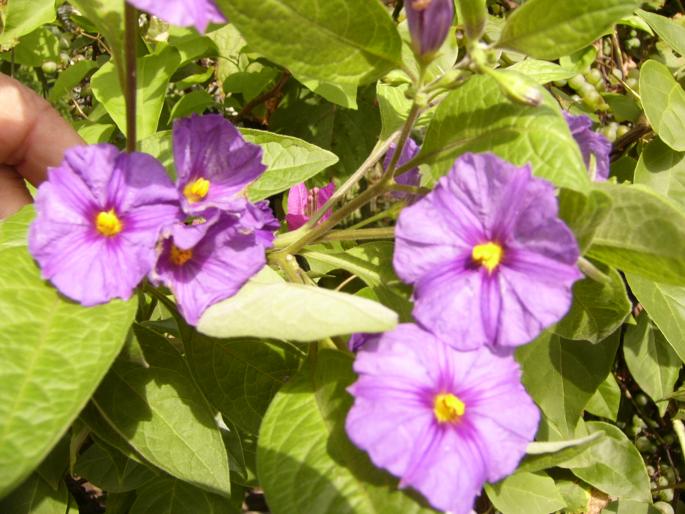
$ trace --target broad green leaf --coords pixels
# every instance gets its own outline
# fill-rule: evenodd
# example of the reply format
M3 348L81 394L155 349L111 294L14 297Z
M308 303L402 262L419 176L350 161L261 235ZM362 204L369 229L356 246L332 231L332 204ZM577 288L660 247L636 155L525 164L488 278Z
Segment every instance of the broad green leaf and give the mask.
M588 511L589 503L592 499L591 487L573 476L572 474L568 473L569 477L564 476L564 478L555 480L557 488L566 503L566 508L563 512L566 514L586 514Z
M78 514L78 507L71 502L72 507L68 507L69 492L63 482L57 490L52 489L40 476L34 473L11 494L0 502L0 512L8 514Z
M673 392L675 384L678 378L682 362L658 329L652 325L647 314L643 312L639 317L637 326L628 326L624 335L623 351L626 363L631 374L641 389L655 401L665 398ZM668 405L667 401L657 404L662 417Z
M585 195L573 190L562 188L559 194L559 216L569 227L573 231L582 254L588 248L600 223L608 215L611 205L611 201L608 195L598 190L591 190L589 194Z
M588 436L576 439L551 442L536 442L530 443L527 449L526 456L517 469L521 471L534 472L557 466L561 463L565 462L585 451L598 442L602 434L592 434Z
M54 21L56 17L55 4L55 0L6 0L0 7L0 28L0 51L5 51L10 49L16 45L21 37L32 32L37 28L43 25Z
M685 285L685 214L664 198L643 186L635 185L619 185L604 183L598 186L611 197L612 207L607 216L597 229L589 251L590 256L625 272L633 273L657 281Z
M57 490L60 486L68 469L69 465L70 435L65 435L58 443L41 463L35 471L53 490Z
M192 114L203 114L207 109L215 104L215 98L202 88L183 95L180 99L174 106L169 117L170 122L178 118L188 117Z
M140 151L150 154L161 162L171 177L174 181L176 177L172 144L172 131L164 131L158 132L142 140L139 145Z
M633 274L626 274L628 282L633 292L646 311L683 362L685 362L685 287L674 286L651 281Z
M250 280L235 296L214 305L205 311L197 326L198 331L207 335L220 338L245 337L267 338L300 341L313 341L332 336L360 332L383 332L396 327L398 317L396 313L376 302L348 294L312 286L308 286L280 281L266 280L258 277Z
M434 512L412 499L408 493L397 490L397 479L374 467L365 453L355 447L346 436L344 425L346 415L353 401L345 390L354 380L351 357L338 351L319 350L315 369L309 363L279 391L268 409L260 431L257 461L259 478L272 514L306 513L311 514L369 514L392 513L412 514Z
M252 143L260 145L264 151L263 161L268 169L248 188L248 195L251 202L263 199L286 190L295 185L305 181L321 171L338 162L338 157L334 154L297 138L251 129L242 129L241 131L246 140Z
M381 117L382 127L381 138L386 139L402 127L406 120L412 104L412 101L405 96L405 94L409 87L408 83L397 86L386 85L379 81L377 85L377 93L378 101Z
M595 393L588 402L585 408L586 411L596 416L602 417L613 421L617 420L622 394L619 386L613 374L609 374L604 382L601 383Z
M548 514L565 507L566 503L557 489L553 480L546 473L532 473L524 471L520 471L495 484L485 484L485 490L493 505L503 514Z
M137 490L136 500L132 506L129 514L156 514L160 513L169 514L239 514L240 510L234 507L230 501L222 497L197 488L181 481L165 478L159 478Z
M345 108L353 109L357 109L357 88L356 84L338 84L331 82L326 82L318 80L311 80L306 78L301 80L302 84L315 93L321 96L330 102L341 106Z
M13 49L15 63L33 67L39 67L44 63L50 61L57 63L59 60L60 49L59 44L59 40L47 27L41 27L36 30L22 37L18 45Z
M637 12L640 18L644 19L649 25L658 35L665 42L682 56L685 56L685 27L674 21L669 18L639 9Z
M228 419L250 434L257 434L263 416L273 397L283 384L296 372L303 357L301 352L288 344L256 340L224 340L212 339L192 331L188 340L184 341L188 360L196 380L211 403Z
M155 134L166 96L167 88L171 76L179 66L181 59L177 49L168 46L158 53L139 58L137 64L137 87L136 118L137 136L139 140ZM126 113L125 98L122 89L116 79L116 71L113 63L109 62L103 65L91 78L91 85L94 95L104 106L123 134L126 135Z
M124 8L125 4L120 0L71 0L70 3L80 11L98 30L104 37L111 52L116 71L114 77L118 77L118 86L122 89L125 82L124 75Z
M77 131L87 144L91 144L106 143L110 141L112 135L116 129L114 124L93 123L86 120L82 124L74 124Z
M77 62L62 72L60 74L49 94L49 101L55 104L65 96L71 93L72 89L78 85L90 72L98 67L95 61L87 60Z
M599 442L586 452L559 466L570 469L579 478L611 496L640 501L651 501L649 479L643 459L636 447L618 427L602 422L586 422L583 429L587 433L603 432L605 436Z
M149 468L130 459L117 450L97 442L78 457L74 470L77 475L86 479L91 483L110 493L121 493L134 490L153 480L158 475Z
M84 406L120 350L136 311L136 301L114 301L106 305L86 308L67 300L39 276L40 272L25 245L28 225L33 216L33 207L26 207L14 217L0 223L0 310L3 314L0 326L0 391L0 498L25 479L48 454L53 446L58 442Z
M543 85L555 81L566 80L573 77L579 73L574 69L565 68L555 63L531 58L527 58L514 64L506 69L518 72L527 76L539 84Z
M670 70L664 65L654 60L649 60L640 67L640 88L642 105L651 126L664 142L676 151L685 151L685 140L681 137L685 129L685 92L672 75Z
M359 0L264 0L257 2L250 0L219 0L218 4L245 38L253 50L290 70L298 77L324 81L340 85L371 82L393 68L400 67L401 41L393 22L383 5L375 1Z
M466 152L492 151L504 159L518 165L531 164L535 175L549 180L558 186L581 191L587 190L590 182L579 151L559 110L558 104L549 93L543 92L543 103L538 107L528 107L508 100L495 80L488 76L475 76L464 85L448 95L438 108L430 125L419 158L431 164L431 174L435 180L448 171L457 156Z
M218 427L214 418L215 413L195 383L184 359L165 337L137 324L134 329L150 367L146 368L140 365L118 360L98 390L94 399L96 406L103 416L146 460L175 477L210 491L230 496L230 485L228 459Z
M618 344L618 334L598 344L593 344L586 342L564 340L555 335L545 333L532 343L519 348L516 354L523 370L522 381L528 392L548 418L556 427L564 438L573 436L575 427L588 401L609 373L612 365Z
M621 499L620 500L612 502L602 510L602 514L664 514L663 510L658 509L650 503L646 502L639 502L631 500Z
M685 209L685 153L677 152L662 142L658 137L644 146L634 173L634 182L648 187L677 203L681 208Z
M635 0L575 0L571 2L559 2L555 0L529 0L524 4L517 8L508 19L503 29L497 46L518 51L540 59L553 59L570 54L590 44L600 37L620 19L631 14L640 4Z
M630 313L632 305L628 297L622 277L616 270L607 266L598 266L599 270L605 274L608 278L606 282L600 282L587 277L573 284L573 303L569 312L553 329L555 333L567 339L588 341L596 343L606 338L621 326Z

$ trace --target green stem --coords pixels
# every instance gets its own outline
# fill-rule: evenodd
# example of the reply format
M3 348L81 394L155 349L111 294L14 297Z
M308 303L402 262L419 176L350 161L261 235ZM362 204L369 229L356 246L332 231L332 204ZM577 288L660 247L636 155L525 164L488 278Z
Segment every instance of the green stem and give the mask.
M381 228L359 229L336 230L331 231L323 236L320 240L325 241L359 240L388 239L394 238L394 227L383 227Z
M136 122L137 71L136 54L136 50L138 27L138 15L136 9L127 2L125 4L125 80L124 89L126 104L126 127L127 131L126 148L128 153L136 151L137 145Z
M406 202L397 202L387 209L370 217L359 222L349 227L348 230L359 229L364 227L376 221L381 220L387 218L393 218L406 206Z
M390 163L385 172L389 176L393 178L396 167L405 145L410 136L412 130L421 112L421 107L415 102L414 102L409 113L406 121L404 125Z

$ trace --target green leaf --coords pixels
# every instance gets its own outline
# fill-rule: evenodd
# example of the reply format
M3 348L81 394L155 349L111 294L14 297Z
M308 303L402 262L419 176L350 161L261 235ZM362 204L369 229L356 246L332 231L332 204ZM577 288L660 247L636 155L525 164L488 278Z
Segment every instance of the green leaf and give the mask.
M635 0L577 0L561 3L555 0L529 0L524 4L517 8L507 20L497 44L500 47L515 50L537 58L550 60L573 53L594 42L622 18L631 14L640 4Z
M447 172L457 156L466 152L491 151L508 161L521 166L530 163L534 174L547 179L559 186L581 191L587 190L590 182L578 148L559 109L558 104L549 93L543 91L543 103L538 107L530 107L508 101L495 80L488 76L477 76L470 79L466 84L449 94L439 106L429 127L420 156L423 161L431 164L431 173L434 180Z
M381 332L390 330L396 326L398 318L397 314L378 303L356 296L317 287L282 282L279 276L277 281L258 275L249 281L235 296L211 306L202 316L197 327L198 331L207 335L220 338L243 337L271 338L298 341L313 341L332 336L360 332Z
M114 124L110 124L92 123L85 120L82 124L76 125L77 131L87 144L109 143L110 139L116 128Z
M49 93L49 100L54 104L70 93L90 72L98 67L94 61L88 60L83 60L75 63L61 73Z
M137 137L143 139L155 134L166 96L167 88L171 76L179 66L181 58L177 50L170 45L158 53L139 58L137 62L137 90L136 115ZM98 101L102 103L123 134L126 135L126 114L125 97L119 84L115 79L117 74L114 65L110 62L103 65L91 78L91 85L94 95Z
M95 404L103 416L146 460L175 477L210 491L230 496L228 457L211 407L195 383L183 358L165 337L137 324L133 328L150 367L146 368L135 363L118 361L105 379L95 395Z
M39 27L56 19L55 0L7 0L0 8L0 12L2 23L0 23L0 51L5 51L10 49L16 45L21 37L32 32Z
M646 186L677 203L685 211L685 153L677 152L662 142L659 138L655 138L651 142L644 146L634 173L634 182Z
M602 434L592 434L588 436L576 439L551 442L536 442L530 443L527 449L527 455L518 467L518 471L523 471L534 472L557 466L561 463L565 462L579 455L598 442Z
M434 512L411 498L408 493L397 490L397 479L374 467L365 453L356 448L348 439L344 427L345 418L353 399L344 391L354 380L351 356L332 350L323 350L318 352L315 370L310 363L284 386L271 403L261 427L257 459L259 478L272 514L306 513L311 514L367 514L396 513L409 514Z
M552 329L555 333L567 339L588 341L596 343L606 338L619 328L630 313L632 305L628 297L622 277L616 270L607 266L598 266L598 269L608 277L607 282L599 282L587 277L573 284L573 303L569 313Z
M11 494L0 502L0 512L8 514L78 514L78 508L76 505L69 509L68 504L69 493L66 488L66 485L62 482L58 490L54 490L43 480L37 474L33 474Z
M212 339L192 331L189 339L184 341L188 360L196 380L211 403L228 419L250 434L257 434L263 416L273 397L280 388L297 370L303 356L299 350L285 343L251 340L222 340Z
M615 335L598 344L564 340L555 335L545 333L532 343L519 348L515 354L523 370L522 381L526 389L547 417L556 427L564 437L571 437L586 404L609 373L613 363L619 338Z
M80 11L97 29L105 38L111 53L116 70L115 75L118 79L117 85L122 90L125 82L124 75L124 3L120 0L71 0L70 3Z
M136 301L114 301L106 305L86 308L67 300L40 277L40 272L26 247L26 233L34 212L32 207L27 207L14 217L0 223L0 310L3 314L0 324L0 415L0 497L4 496L30 474L60 439L93 393L121 348L136 311Z
M640 86L641 98L645 113L650 124L664 142L673 149L679 151L685 151L685 140L681 137L685 129L685 92L672 75L669 69L664 65L654 60L649 60L640 67Z
M643 306L651 318L683 362L685 362L685 287L674 286L651 281L637 275L627 274L627 279L632 291Z
M646 21L649 25L658 35L661 39L682 56L685 56L685 27L668 18L649 12L639 9L637 13L639 17Z
M543 85L555 81L567 80L578 74L577 70L573 69L565 68L555 63L531 58L527 58L514 64L505 69L516 71L529 77L537 83Z
M607 216L597 229L589 252L590 256L625 272L638 274L657 281L685 285L685 215L667 200L643 186L635 185L619 185L604 183L596 185L611 196L612 206Z
M597 228L609 212L611 205L611 200L607 194L597 190L591 190L589 194L585 195L573 190L562 188L559 194L559 216L569 227L573 231L582 254L589 247Z
M78 457L74 470L77 475L86 479L91 483L110 493L121 493L134 490L155 478L157 474L150 469L128 458L116 449L107 446L96 442Z
M553 480L547 475L543 473L533 473L522 471L514 474L495 484L485 484L485 490L493 505L503 514L546 514L559 510L567 505L557 489Z
M151 155L160 161L170 175L172 179L176 179L176 174L172 144L172 131L162 131L154 134L142 140L139 145L141 151Z
M615 421L617 420L620 403L622 394L619 386L613 374L609 374L604 382L601 383L595 393L588 402L585 408L586 411L596 416L603 417Z
M664 511L656 508L652 504L645 502L640 502L622 499L617 501L612 502L602 510L602 514L663 514Z
M20 42L14 49L14 59L15 63L33 67L38 67L47 61L58 62L60 53L59 40L52 32L45 27L40 28L21 38Z
M329 101L333 103L349 109L357 109L357 88L356 84L337 84L330 82L326 82L318 80L312 80L304 78L300 80L305 87Z
M602 422L586 422L584 426L585 432L591 434L602 431L606 436L589 450L568 462L559 465L570 470L579 478L611 496L633 500L650 502L651 498L649 479L643 459L636 447L618 427Z
M222 497L194 487L182 481L164 478L155 480L137 491L136 500L132 506L129 514L155 514L159 513L170 514L237 514L241 511L235 508L230 501Z
M370 82L394 68L401 66L401 41L393 22L383 5L375 1L359 0L264 0L257 2L250 0L219 0L218 4L245 38L252 49L278 64L290 70L298 77L335 83L339 85L365 83Z
M626 363L631 374L641 389L655 401L665 398L673 392L675 384L678 378L682 362L658 329L652 326L646 313L642 313L638 318L638 326L628 326L624 335L623 351ZM666 401L658 404L660 413L663 417L668 405Z
M180 99L174 106L169 117L170 122L178 118L189 116L192 114L203 114L207 109L215 104L215 98L202 88L183 95Z
M268 169L248 188L248 196L251 201L258 201L286 190L295 185L305 181L338 161L338 157L334 154L297 138L251 129L241 129L241 132L247 141L261 146L264 151L263 161Z

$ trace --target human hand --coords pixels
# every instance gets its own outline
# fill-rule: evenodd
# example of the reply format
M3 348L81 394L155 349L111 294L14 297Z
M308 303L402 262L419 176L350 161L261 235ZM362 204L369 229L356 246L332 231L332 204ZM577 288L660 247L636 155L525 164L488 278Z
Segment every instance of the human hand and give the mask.
M34 92L13 79L0 73L0 219L7 217L17 211L24 205L31 202L31 197L26 187L25 180L36 186L46 179L48 166L57 166L62 160L65 150L76 145L84 144L83 140L49 103Z

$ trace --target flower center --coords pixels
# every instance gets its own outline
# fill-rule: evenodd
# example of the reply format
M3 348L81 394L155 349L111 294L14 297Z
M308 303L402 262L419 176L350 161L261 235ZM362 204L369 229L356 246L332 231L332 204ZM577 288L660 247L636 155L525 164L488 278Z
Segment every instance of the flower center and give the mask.
M473 261L486 268L491 273L499 266L502 260L504 252L502 246L494 242L489 242L477 245L472 248L472 257Z
M458 421L465 414L465 404L456 396L450 393L441 393L435 397L433 410L435 417L439 423L453 423Z
M102 235L108 237L112 237L120 233L123 229L123 224L113 209L108 210L110 211L102 211L98 213L95 220L96 230Z
M172 244L170 254L170 260L174 265L178 266L182 266L188 262L192 258L193 254L192 249L184 250L180 249Z
M194 203L198 202L206 197L208 193L210 186L210 181L204 178L199 178L194 181L187 184L184 188L183 193L186 198L190 203Z

